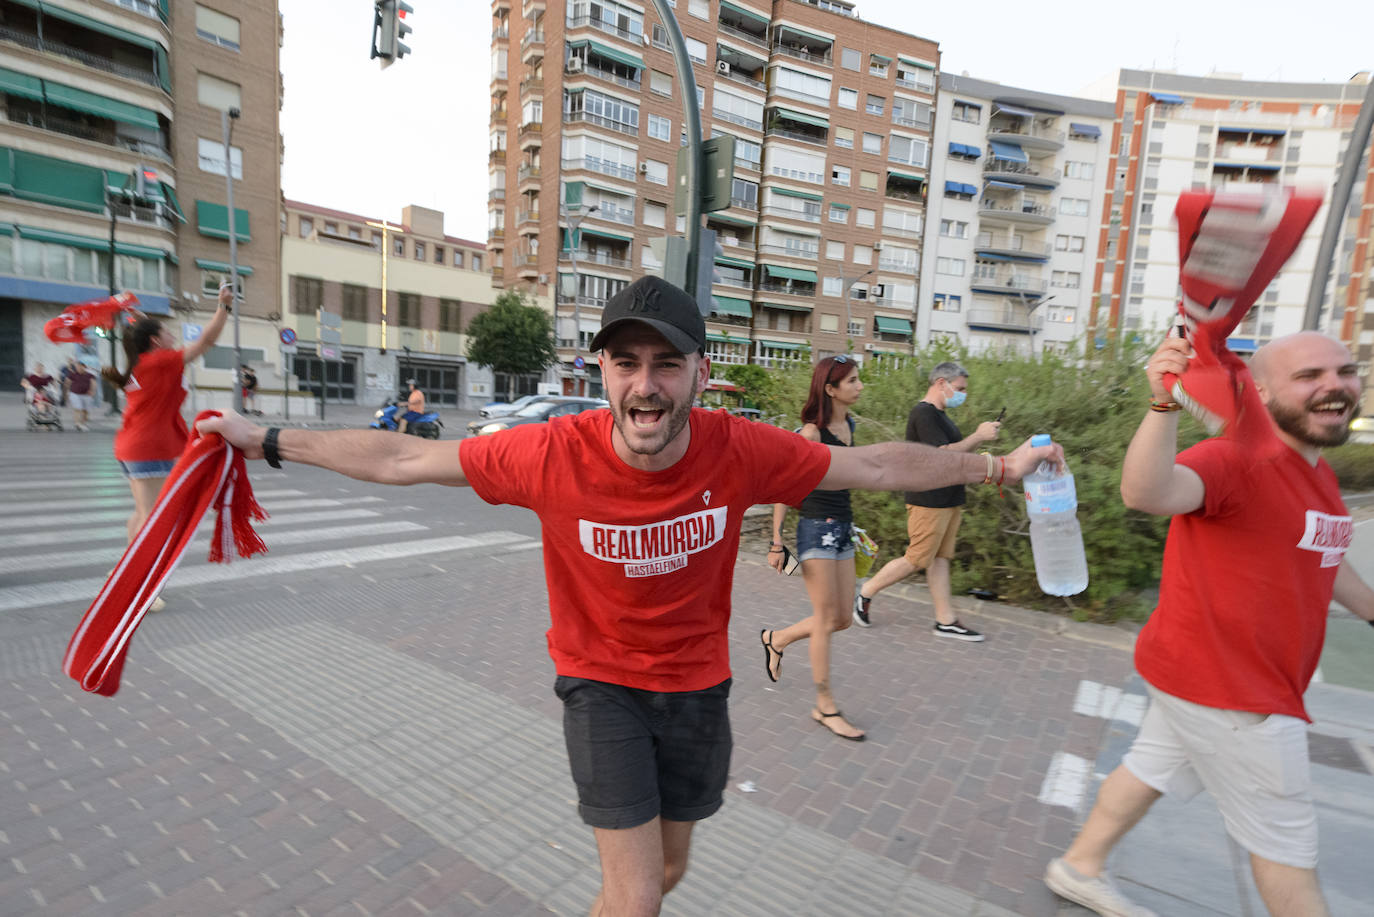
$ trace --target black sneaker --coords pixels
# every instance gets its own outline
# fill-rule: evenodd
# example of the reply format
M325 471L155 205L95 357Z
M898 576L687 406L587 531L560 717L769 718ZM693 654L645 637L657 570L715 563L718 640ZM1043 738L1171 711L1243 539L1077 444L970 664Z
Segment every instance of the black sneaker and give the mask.
M855 596L853 611L855 621L859 626L867 628L871 626L869 611L871 599L864 596L860 593Z
M933 629L936 635L960 640L968 642L981 642L985 639L983 634L975 630L965 627L956 620L953 624L944 624L937 621Z

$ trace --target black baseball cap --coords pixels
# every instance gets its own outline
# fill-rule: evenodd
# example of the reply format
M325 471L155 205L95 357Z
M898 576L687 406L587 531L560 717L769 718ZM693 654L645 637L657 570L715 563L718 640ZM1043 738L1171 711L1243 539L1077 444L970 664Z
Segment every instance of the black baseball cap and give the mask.
M705 324L694 298L681 289L656 276L646 276L634 282L611 298L603 309L601 327L589 346L592 351L601 350L612 332L626 323L637 322L645 324L662 334L674 348L684 354L703 351L705 347Z

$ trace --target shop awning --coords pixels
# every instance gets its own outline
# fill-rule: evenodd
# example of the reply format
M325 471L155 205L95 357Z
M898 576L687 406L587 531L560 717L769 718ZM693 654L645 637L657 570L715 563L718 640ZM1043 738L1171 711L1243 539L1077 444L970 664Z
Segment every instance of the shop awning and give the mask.
M753 262L747 260L729 257L723 256L716 256L714 260L716 264L719 264L751 271L755 266Z
M769 190L774 194L814 201L818 202L822 200L822 195L781 187L770 187Z
M768 15L751 9L741 5L729 2L729 0L721 0L720 7L764 24L770 23L770 19Z
M998 112L1014 116L1031 118L1035 117L1035 113L1029 110L1015 106L998 103L995 106Z
M760 339L756 342L763 347L788 351L798 351L802 349L803 345L799 343L789 342L784 342Z
M920 183L924 184L926 181L926 177L913 173L906 172L899 170L890 168L887 170L889 176L901 179Z
M196 204L198 230L203 235L227 240L229 236L229 228L227 206L198 200ZM251 242L249 214L246 210L235 208L235 236L239 242Z
M816 272L803 269L766 264L762 266L766 274L771 277L807 282L814 284L818 281Z
M198 258L194 260L197 268L226 274L231 273L231 267L230 263ZM252 276L254 272L252 267L241 263L237 265L237 274L244 276Z
M9 94L36 101L41 101L43 97L42 83L40 79L5 68L0 68L0 92Z
M1184 104L1185 100L1183 97L1174 94L1155 92L1150 93L1154 100L1160 103L1178 105Z
M159 128L158 116L154 111L77 88L50 81L44 81L44 91L47 103L106 118L155 130Z
M780 107L775 110L777 115L783 118L807 125L828 129L830 125L826 119L806 114L785 108Z
M990 187L1011 190L1024 190L1024 185L1017 183L998 180L989 180L985 183Z
M990 141L990 147L993 158L1011 162L1028 163L1028 156L1019 145L994 141Z
M910 335L913 331L911 320L882 316L874 316L877 333L900 334Z
M747 318L752 316L752 304L747 300L732 297L712 295L713 312L717 314L734 316Z
M1070 127L1071 132L1085 136L1100 137L1101 133L1099 126L1090 124L1071 122Z
M567 42L570 48L586 46L599 56L638 70L644 70L644 64L642 60L634 55L594 40L584 39Z

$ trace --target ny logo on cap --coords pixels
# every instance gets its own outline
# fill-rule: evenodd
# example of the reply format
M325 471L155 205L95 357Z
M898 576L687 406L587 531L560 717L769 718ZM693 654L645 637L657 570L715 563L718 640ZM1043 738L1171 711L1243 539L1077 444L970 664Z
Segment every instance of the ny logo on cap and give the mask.
M634 296L628 307L629 312L660 312L659 301L662 292L658 287L645 284L634 291Z

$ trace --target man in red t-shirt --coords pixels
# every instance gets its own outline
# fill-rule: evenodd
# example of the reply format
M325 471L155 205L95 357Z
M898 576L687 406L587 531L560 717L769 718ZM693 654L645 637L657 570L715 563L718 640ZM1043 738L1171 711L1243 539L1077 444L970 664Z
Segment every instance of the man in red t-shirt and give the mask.
M1345 345L1315 331L1276 339L1257 351L1250 367L1281 447L1211 438L1177 455L1177 411L1162 378L1185 373L1192 350L1184 338L1168 338L1146 366L1154 401L1129 446L1123 467L1121 492L1128 507L1173 518L1165 548L1159 605L1139 636L1134 659L1152 699L1131 751L1101 786L1094 808L1067 853L1049 864L1045 881L1054 892L1105 915L1148 914L1125 899L1102 870L1112 848L1164 792L1188 799L1204 788L1214 796L1231 838L1248 851L1257 887L1272 914L1326 915L1327 911L1316 876L1316 816L1311 794L1303 697L1318 663L1331 599L1374 624L1374 594L1344 558L1354 530L1333 473L1321 456L1322 448L1344 442L1362 390L1357 367Z
M221 433L250 458L287 459L333 469L360 479L402 484L428 482L473 487L484 500L532 507L541 518L551 619L547 642L558 674L555 690L564 702L565 736L582 818L596 830L604 886L591 912L602 916L657 913L662 896L685 872L692 826L721 807L732 742L728 718L730 593L743 511L754 503L797 502L813 489L923 490L943 485L1016 481L1044 459L1062 462L1062 449L1024 445L1001 460L902 443L835 449L766 425L692 407L709 378L704 321L692 297L658 278L646 277L630 285L604 306L601 328L594 340L610 407L464 441L460 445L361 431L265 430L234 414L200 423L203 431Z

